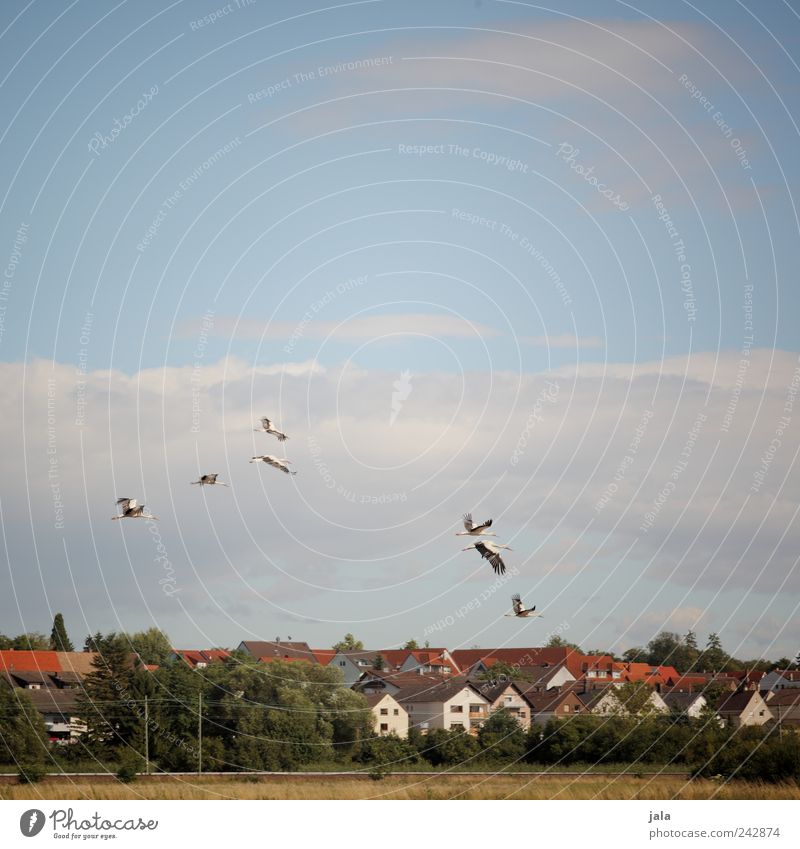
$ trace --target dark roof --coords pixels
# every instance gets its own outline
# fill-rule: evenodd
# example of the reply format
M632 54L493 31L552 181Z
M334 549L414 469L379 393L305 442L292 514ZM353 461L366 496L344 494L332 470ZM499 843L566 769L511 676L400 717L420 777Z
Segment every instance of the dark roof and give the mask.
M745 691L743 692L737 692L732 694L721 703L718 708L718 712L740 712L746 709L750 702L756 695L755 691Z
M41 671L31 670L15 670L9 671L14 679L25 684L33 684L48 685L50 682L49 676L45 673Z
M520 688L515 681L504 681L498 682L469 678L468 681L486 698L492 703L502 696L507 689L511 686L519 695L523 694Z
M661 697L669 708L675 707L684 709L689 707L699 698L703 697L702 693L694 693L679 691L672 692L660 693Z
M60 712L68 715L76 712L79 691L54 689L28 690L24 691L39 713L49 713Z
M524 694L524 697L535 713L548 712L552 711L565 701L572 701L580 695L571 690L567 690L560 692L553 690L541 692L529 692Z
M384 691L377 693L367 693L363 694L367 702L370 707L374 707L389 695Z
M475 689L474 684L470 684L464 677L459 676L454 679L433 683L428 679L415 686L402 687L393 697L400 702L440 702L447 701L467 686Z
M789 707L796 704L800 706L800 688L787 688L773 692L766 702L769 707L776 706Z

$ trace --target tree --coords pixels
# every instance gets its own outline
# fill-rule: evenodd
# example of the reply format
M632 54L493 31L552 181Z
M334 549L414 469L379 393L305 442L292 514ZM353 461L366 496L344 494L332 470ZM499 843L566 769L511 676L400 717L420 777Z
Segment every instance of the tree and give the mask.
M497 682L512 680L518 680L523 677L519 666L502 661L498 661L478 676L482 681Z
M478 741L484 758L505 762L515 762L523 757L527 749L525 733L516 718L504 710L495 711L478 731Z
M43 763L47 745L47 732L41 715L35 708L25 690L8 686L4 682L0 682L0 763L20 765L38 763Z
M385 664L385 660L382 655L378 652L373 659L372 668L378 670L383 670Z
M580 653L581 649L577 644L566 641L560 636L554 633L549 639L545 645L545 647L552 648L570 648Z
M364 647L362 641L356 640L351 633L347 633L343 639L333 645L332 648L337 651L361 651Z
M67 634L64 622L63 616L60 612L55 615L50 637L50 648L55 651L70 652L74 651L74 647Z
M701 668L715 672L725 669L730 659L728 655L723 651L721 640L716 632L709 634L705 650L702 653L700 660Z
M173 651L170 641L166 634L157 628L151 627L145 631L135 633L130 636L131 649L140 657L143 663L148 664L163 665L168 662Z
M13 639L11 648L16 650L33 651L40 651L49 650L50 646L48 638L42 632L30 632L19 635Z
M622 653L622 657L623 661L628 663L639 662L647 662L648 650L644 647L634 647L628 649Z
M85 720L88 728L83 740L93 752L115 758L132 746L138 751L142 751L143 725L143 675L149 680L149 673L136 673L133 668L128 638L124 635L111 633L100 640L99 651L92 664L92 670L84 679L84 686L78 697L78 712Z
M624 712L632 716L640 716L651 713L654 709L651 700L653 691L647 683L641 682L629 682L617 687L611 688L611 692Z
M104 640L103 634L98 630L94 635L89 635L85 638L83 652L98 652Z
M410 639L403 645L403 649L411 651L419 649L419 645L415 639Z

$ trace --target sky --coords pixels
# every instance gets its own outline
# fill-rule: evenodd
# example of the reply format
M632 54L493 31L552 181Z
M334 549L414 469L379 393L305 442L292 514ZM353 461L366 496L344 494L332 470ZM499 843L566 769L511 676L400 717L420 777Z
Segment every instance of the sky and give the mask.
M371 648L392 648L412 638L448 647L541 645L556 634L587 649L624 651L663 631L719 633L728 652L744 657L792 657L800 648L798 547L800 390L798 160L800 9L791 2L561 2L556 10L517 0L360 0L356 2L15 2L0 11L0 153L0 396L4 473L0 479L0 633L47 629L59 610L76 644L89 632L161 627L179 649L237 645L243 639L289 638L325 648L350 631ZM497 541L510 546L500 580L456 532L466 511L492 520ZM160 521L110 521L120 496L142 500ZM513 592L542 612L542 619L508 619ZM291 459L296 477L248 460L263 453ZM291 437L285 444L253 429L266 415ZM216 472L229 488L188 485L207 472Z

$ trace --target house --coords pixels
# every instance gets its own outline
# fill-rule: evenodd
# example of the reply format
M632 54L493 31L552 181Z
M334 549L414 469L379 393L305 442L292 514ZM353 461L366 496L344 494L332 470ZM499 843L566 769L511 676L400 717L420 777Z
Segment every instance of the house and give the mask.
M222 649L194 650L180 650L174 649L170 659L175 660L181 660L188 664L192 669L202 669L207 668L210 664L223 662L230 657L230 652Z
M462 673L472 675L477 674L475 668L479 662L483 662L483 670L487 669L490 664L498 662L519 668L545 665L554 666L570 662L575 666L579 665L579 656L573 649L562 647L553 648L543 647L525 647L521 648L510 648L456 649L449 653L458 668ZM577 678L574 668L568 667L570 672Z
M59 744L68 744L74 741L87 730L86 723L77 716L78 705L77 700L78 692L53 688L32 691L27 694L36 709L42 716L50 741Z
M764 691L772 691L784 689L800 688L800 670L774 670L765 674L758 684L759 690Z
M394 695L403 688L418 687L423 680L432 686L442 681L438 675L423 675L417 672L404 672L388 670L367 669L362 672L356 682L352 685L354 689L364 693L373 692L385 692Z
M460 678L432 684L428 681L399 690L395 695L395 699L407 710L410 724L425 732L433 729L442 728L449 730L458 729L474 733L489 716L489 701L474 685Z
M518 684L512 681L500 682L473 680L470 681L489 702L489 716L499 710L503 710L515 717L524 731L529 729L531 720L529 703L525 698L522 690Z
M400 671L417 671L423 674L437 674L442 675L459 674L459 668L447 650L443 648L429 648L421 650L408 650L407 655L399 664Z
M237 650L249 654L252 658L257 660L266 657L277 659L302 659L314 663L316 657L306 642L286 642L275 640L277 641L243 641L237 646Z
M705 697L702 693L697 693L677 691L670 691L661 693L661 697L670 712L675 713L679 713L695 719L699 718L702 709L707 705L707 701Z
M732 694L722 701L718 707L717 712L721 719L735 728L752 725L757 726L762 725L773 719L773 715L762 697L758 691L740 691Z
M765 697L766 704L772 716L772 720L779 727L800 727L800 688L793 687L768 692Z
M402 738L407 738L409 726L409 715L405 708L389 693L372 692L364 695L374 717L376 734L383 736L390 734L394 734Z
M584 691L577 694L583 705L586 712L599 715L627 715L628 711L615 694L617 686L613 685L609 685L594 689L584 686ZM658 692L653 689L646 704L646 710L650 712L668 713L669 709L664 700Z
M378 669L382 671L393 671L392 667L388 666L384 653L376 650L370 651L337 651L328 665L341 671L345 686L352 687L359 679L364 671Z
M518 683L526 690L542 691L569 686L576 680L565 664L549 665L545 664L540 666L523 666L519 668L519 676Z
M571 689L560 690L552 689L545 691L538 691L530 690L524 693L524 697L530 707L532 723L545 726L550 719L565 719L577 714L584 712L584 706L575 691Z

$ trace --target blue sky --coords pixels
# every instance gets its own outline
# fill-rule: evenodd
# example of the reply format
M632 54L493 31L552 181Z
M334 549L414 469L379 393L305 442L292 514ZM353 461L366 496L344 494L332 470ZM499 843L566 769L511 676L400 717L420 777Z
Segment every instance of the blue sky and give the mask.
M0 603L3 629L44 628L59 609L74 632L160 625L181 645L236 644L242 637L288 636L327 646L346 629L381 647L415 636L451 646L538 643L561 624L584 647L626 648L663 629L717 631L738 654L797 652L797 363L798 14L791 4L574 2L550 10L519 2L256 3L6 3L2 23L3 174L0 213L6 255L0 344L9 467L0 495L10 591ZM493 516L516 573L463 618L453 613L491 587L492 573L453 536L464 510ZM250 455L284 450L251 429L260 415L270 415L292 436L285 450L300 472L295 479L247 464ZM109 523L116 495L143 497L160 517L159 535L180 592L170 594L162 552L145 522ZM546 610L545 619L522 625L502 617L515 590ZM187 482L204 471L218 471L233 489L198 491ZM405 398L392 400L402 372L410 373Z

